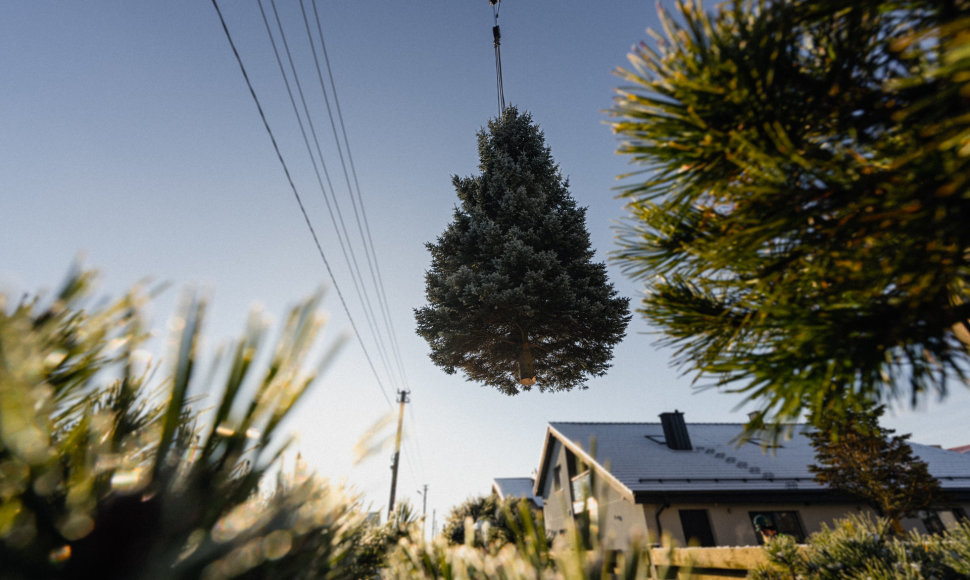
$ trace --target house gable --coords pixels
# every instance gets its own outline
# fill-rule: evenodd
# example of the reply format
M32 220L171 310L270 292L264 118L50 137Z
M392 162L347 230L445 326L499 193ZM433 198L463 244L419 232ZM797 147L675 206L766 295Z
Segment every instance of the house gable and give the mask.
M615 489L618 494L630 501L634 501L634 492L611 473L608 465L603 465L585 448L580 444L564 435L551 424L547 430L534 490L535 496L541 496L547 487L548 479L552 474L553 469L556 464L556 459L554 452L558 449L556 442L569 453L573 454L585 464L596 470L597 476ZM589 446L595 448L595 439L593 439Z

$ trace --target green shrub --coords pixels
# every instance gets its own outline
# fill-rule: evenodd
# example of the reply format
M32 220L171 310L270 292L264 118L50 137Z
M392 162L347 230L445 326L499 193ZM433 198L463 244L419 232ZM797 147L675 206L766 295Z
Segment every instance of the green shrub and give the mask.
M867 515L850 517L839 521L832 527L824 525L822 530L809 537L806 546L800 549L791 538L776 538L763 547L771 565L754 570L748 577L760 580L772 580L782 578L803 578L834 579L853 578L877 580L915 579L935 579L940 580L970 578L970 523L965 522L959 527L941 535L921 535L915 532L903 537L897 537L892 532L888 521Z
M544 535L544 524L542 520L542 512L523 499L510 497L500 500L494 493L468 499L451 510L445 520L441 533L451 544L458 545L468 543L485 543L498 542L502 544L513 542L517 534L528 525L536 525ZM466 530L469 526L468 519L476 533L466 537ZM528 515L528 523L523 519Z

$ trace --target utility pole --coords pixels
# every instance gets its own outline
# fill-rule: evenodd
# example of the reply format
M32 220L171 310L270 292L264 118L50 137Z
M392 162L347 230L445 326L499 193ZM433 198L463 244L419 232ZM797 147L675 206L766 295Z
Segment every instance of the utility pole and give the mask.
M419 490L418 493L422 495L422 516L421 520L422 524L422 540L425 539L426 517L427 496L428 484L423 484L423 490Z
M402 436L402 432L404 413L404 406L408 401L409 391L400 390L398 393L399 413L395 444L395 450L393 456L391 469L392 475L389 504L388 507L388 520L389 522L394 512L398 470Z

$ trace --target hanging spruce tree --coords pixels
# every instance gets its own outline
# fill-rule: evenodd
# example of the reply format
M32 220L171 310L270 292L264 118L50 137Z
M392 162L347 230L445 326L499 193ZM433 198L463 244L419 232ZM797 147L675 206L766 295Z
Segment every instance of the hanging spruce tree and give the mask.
M627 299L619 297L607 279L605 264L592 262L593 252L585 225L585 208L577 207L541 133L528 114L511 107L478 135L481 175L452 178L460 201L452 222L436 242L427 244L433 259L426 277L427 306L416 309L417 331L431 345L431 360L451 375L461 369L467 378L513 395L536 384L541 392L582 388L589 377L603 375L611 362L613 348L623 337L630 318Z

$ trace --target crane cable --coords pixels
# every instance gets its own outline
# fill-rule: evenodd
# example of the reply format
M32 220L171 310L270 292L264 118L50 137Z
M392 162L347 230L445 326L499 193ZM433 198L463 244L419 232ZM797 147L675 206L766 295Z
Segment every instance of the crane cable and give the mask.
M500 49L501 41L501 34L498 20L501 0L489 0L490 4L493 8L494 24L492 29L493 33L494 49L496 68L496 83L498 106L498 113L500 118L505 108L504 89L502 76L501 57Z

